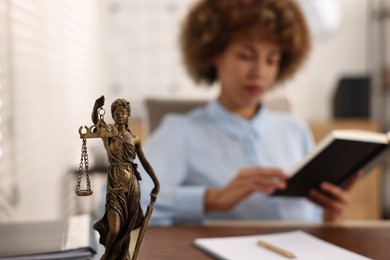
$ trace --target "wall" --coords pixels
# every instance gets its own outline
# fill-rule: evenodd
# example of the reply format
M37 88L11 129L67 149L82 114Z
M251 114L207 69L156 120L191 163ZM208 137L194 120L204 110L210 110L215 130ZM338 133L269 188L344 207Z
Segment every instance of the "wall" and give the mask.
M140 117L142 113L142 102L145 96L151 95L166 96L211 96L215 91L195 88L192 82L187 76L181 64L177 43L177 37L181 20L190 5L195 0L136 0L126 1L104 0L103 5L103 19L105 40L103 45L106 63L107 79L107 96L109 100L122 96L130 100L133 108L132 115Z
M131 100L135 109L135 115L142 116L142 98L149 95L188 97L194 96L213 97L217 94L217 89L210 90L203 88L195 87L182 68L177 47L177 39L178 27L188 7L194 0L135 0L124 2L105 0L103 16L107 38L104 46L107 60L109 93L113 96L125 96ZM343 16L341 27L332 35L314 40L312 53L305 67L291 82L284 86L287 93L295 97L295 103L294 110L299 114L309 119L325 120L331 117L331 109L330 104L335 86L340 76L346 74L353 74L366 73L367 69L366 44L367 0L340 0Z
M303 70L297 75L293 81L286 86L290 92L295 94L295 104L294 108L296 112L309 119L316 120L323 120L331 118L332 114L332 100L336 85L340 77L344 75L356 75L361 74L366 75L368 70L367 43L369 40L367 37L368 12L367 7L367 0L341 0L341 4L343 16L342 22L340 27L334 34L321 38L314 39L313 49L310 57Z

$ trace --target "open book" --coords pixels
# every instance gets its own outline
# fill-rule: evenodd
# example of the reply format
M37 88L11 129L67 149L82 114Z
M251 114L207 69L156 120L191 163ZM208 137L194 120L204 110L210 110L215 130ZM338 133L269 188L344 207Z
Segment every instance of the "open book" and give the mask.
M256 260L260 259L275 260L285 260L289 259L310 260L316 259L317 260L341 259L356 260L368 260L369 258L360 255L322 240L303 231L298 230L286 232L263 235L230 237L210 238L199 238L194 240L194 245L207 253L217 259L230 260ZM292 257L271 249L259 245L259 241L267 244L289 253L293 256Z
M334 130L323 139L312 152L309 153L291 172L291 176L287 181L287 188L284 190L277 190L272 195L289 196L306 196L308 192L311 188L319 187L320 183L324 181L330 182L337 185L341 185L360 170L366 170L370 169L384 159L388 154L389 150L389 134L378 133L360 130Z
M96 241L92 227L91 219L89 215L79 215L60 220L47 222L0 224L0 260L32 260L37 259L41 260L50 259L91 259L96 252Z

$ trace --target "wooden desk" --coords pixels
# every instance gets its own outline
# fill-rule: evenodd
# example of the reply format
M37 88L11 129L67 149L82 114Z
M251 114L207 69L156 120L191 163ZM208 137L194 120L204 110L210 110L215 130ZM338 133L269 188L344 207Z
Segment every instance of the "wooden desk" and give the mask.
M390 237L390 225L346 226L324 225L280 225L258 226L185 226L163 227L149 227L145 235L138 260L147 260L155 259L164 260L181 259L202 260L213 259L192 245L194 238L234 236L255 235L295 230L300 229L328 242L373 259L389 259L390 255L390 249L389 245Z

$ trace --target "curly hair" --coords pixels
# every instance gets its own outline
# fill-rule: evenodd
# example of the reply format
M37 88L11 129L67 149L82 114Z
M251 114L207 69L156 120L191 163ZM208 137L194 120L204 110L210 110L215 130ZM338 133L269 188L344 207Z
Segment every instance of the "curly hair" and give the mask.
M131 108L130 104L127 100L123 99L117 99L112 103L111 108L111 113L112 117L114 117L114 113L116 108L120 106L123 106L126 110L128 112L129 118L131 114Z
M307 56L311 47L310 36L305 19L297 3L293 0L200 0L189 12L181 28L180 41L184 64L190 76L198 83L213 84L217 79L216 70L211 61L214 57L224 51L233 37L242 36L252 39L258 39L275 41L282 46L282 56L279 73L276 81L280 83L292 76L303 63Z

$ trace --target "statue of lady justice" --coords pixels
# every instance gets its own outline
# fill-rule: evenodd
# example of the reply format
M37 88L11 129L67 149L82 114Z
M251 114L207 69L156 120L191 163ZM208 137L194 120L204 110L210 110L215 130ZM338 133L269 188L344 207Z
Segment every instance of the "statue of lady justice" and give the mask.
M116 259L117 260L135 260L137 256L147 224L151 214L153 205L156 200L159 189L159 182L153 169L145 157L141 147L140 139L132 133L128 125L131 110L129 102L123 99L118 99L113 102L111 106L111 112L115 125L106 124L103 117L104 95L95 101L92 114L92 120L95 125L90 128L86 128L87 132L83 134L80 127L80 137L83 138L83 145L86 138L102 138L107 154L109 163L107 181L107 188L105 210L104 216L94 224L93 228L99 232L100 236L99 242L105 246L105 252L101 259L106 260ZM134 162L136 154L143 167L155 184L151 194L151 199L150 204L144 217L140 204L140 188L139 183L141 177ZM140 228L134 251L131 258L129 250L130 242L130 231ZM79 194L77 188L80 189L79 180L76 189L77 195L90 195L92 191L88 194ZM85 155L86 153L86 142L85 144ZM89 188L89 179L87 179Z

